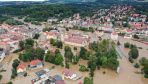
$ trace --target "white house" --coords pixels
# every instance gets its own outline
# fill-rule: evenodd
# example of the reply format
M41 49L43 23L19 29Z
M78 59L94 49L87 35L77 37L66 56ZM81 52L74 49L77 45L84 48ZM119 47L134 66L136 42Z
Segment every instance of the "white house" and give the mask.
M29 67L31 69L35 69L44 67L43 66L43 62L41 60L37 59L38 60L34 60L30 62Z
M130 34L125 34L124 38L129 39L133 38L132 37L132 35Z
M23 76L26 72L26 65L22 63L20 63L17 68L17 74L21 76Z
M112 32L111 35L111 39L114 40L118 40L118 34L116 32Z
M75 80L73 79L77 78L77 74L74 73L68 69L65 69L63 72L64 77L68 79Z
M0 48L0 63L5 57L5 53L4 49Z

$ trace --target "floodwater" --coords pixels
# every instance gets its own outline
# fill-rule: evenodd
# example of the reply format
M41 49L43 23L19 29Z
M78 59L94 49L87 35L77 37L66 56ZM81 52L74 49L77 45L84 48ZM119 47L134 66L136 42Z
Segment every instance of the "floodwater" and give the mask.
M126 57L121 58L123 59L119 59L120 65L120 71L118 75L115 71L108 70L106 69L96 70L95 73L94 80L94 84L148 84L148 79L146 79L140 74L135 73L140 71L140 70L133 67L133 64L132 64L128 61ZM123 48L123 44L126 42L129 42L135 44L139 47L141 47L144 49L139 49L139 60L141 57L145 57L148 58L148 45L147 45L137 42L127 39L120 37L119 39L121 44L122 50L125 55L128 56L128 53L129 49L127 49ZM87 76L89 76L89 72L80 72L79 70L79 64L80 64L86 65L87 67L87 61L82 60L81 59L78 65L71 65L70 70L71 70L79 75L83 76L82 79L75 81L67 79L65 79L65 83L68 84L78 84L79 81L83 82L83 78ZM3 78L1 82L0 83L4 83L8 82L10 79L11 73L11 69L12 59L19 57L15 55L11 55L11 56L6 58L8 60L4 60L7 65L7 71L3 73L2 72ZM20 78L17 77L15 80L12 80L14 84L31 84L31 79L34 78L34 72L39 71L37 70L33 71L29 71L29 76ZM56 66L54 67L56 68L51 70L51 75L55 75L57 74L62 75L62 70L63 72L64 68L60 66ZM45 63L44 69L45 68L51 69L50 68L55 65L49 63ZM103 74L104 70L107 73ZM12 58L10 57L12 56Z
M141 74L136 74L135 72L139 71L137 70L129 63L127 59L124 58L120 60L120 70L119 74L115 73L114 71L108 70L99 70L98 72L98 69L95 73L94 82L94 84L100 84L98 83L103 84L148 84L148 79L144 79ZM103 74L103 72L104 71L107 73Z

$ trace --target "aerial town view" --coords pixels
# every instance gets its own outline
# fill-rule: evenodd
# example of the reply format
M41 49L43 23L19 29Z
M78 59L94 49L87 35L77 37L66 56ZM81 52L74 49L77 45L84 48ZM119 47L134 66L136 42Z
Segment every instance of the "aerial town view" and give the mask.
M0 84L148 84L148 0L0 0Z

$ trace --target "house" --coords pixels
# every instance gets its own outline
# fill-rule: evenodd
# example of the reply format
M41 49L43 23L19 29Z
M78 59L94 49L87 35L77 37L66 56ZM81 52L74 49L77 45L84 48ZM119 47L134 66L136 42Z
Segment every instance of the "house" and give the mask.
M0 64L0 71L5 70L5 64L1 63Z
M0 48L0 63L5 57L5 52L3 48Z
M54 78L56 81L62 80L62 77L59 75L55 75Z
M77 77L77 74L74 73L68 69L65 69L63 72L63 74L65 78L73 80L74 79Z
M61 76L60 75L56 75L53 77L55 81L55 84L65 84L65 83Z
M50 48L50 44L49 41L36 41L38 42L38 46L46 51Z
M31 61L29 65L29 69L33 69L42 68L43 66L43 62L40 60L39 59Z
M44 32L43 34L46 38L47 39L52 39L50 38L54 39L58 39L60 37L60 33L56 30L53 30L49 32Z
M146 28L142 30L142 34L143 32L145 36L148 36L148 28Z
M44 69L42 70L41 70L35 73L38 78L42 78L49 77L49 73L50 73L49 69Z
M65 84L64 80L61 79L63 78L59 75L56 75L52 77L51 75L50 77L50 71L48 69L45 69L41 70L35 73L37 77L38 78L36 78L30 81L32 81L32 84Z
M141 29L145 24L142 22L129 22L130 26L133 28L137 29Z
M75 33L69 33L64 35L63 36L62 34L61 39L65 44L74 46L83 47L87 45L88 45L89 40L89 36L87 35L83 35Z
M2 34L6 34L7 32L7 30L2 28L0 28L0 36Z
M8 42L4 41L0 41L0 48L4 49L5 50L5 54L9 54L10 48L10 44L9 46Z
M124 38L129 39L133 38L132 37L132 34L126 34L125 33Z
M118 40L118 34L116 32L112 32L111 35L111 39L114 40Z
M24 75L26 72L26 65L22 63L20 63L17 68L17 74L20 76L24 76Z

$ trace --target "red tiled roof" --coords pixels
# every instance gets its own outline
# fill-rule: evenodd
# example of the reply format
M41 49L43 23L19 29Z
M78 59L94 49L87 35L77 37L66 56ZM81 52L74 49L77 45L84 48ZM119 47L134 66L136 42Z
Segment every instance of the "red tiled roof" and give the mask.
M0 45L7 45L8 42L6 42L2 41L1 43L0 41Z
M81 44L88 39L80 35L76 34L68 34L68 38L63 39L68 42L73 42L74 43Z
M125 30L130 33L133 31L130 29Z
M45 35L55 36L59 35L59 33L55 31L51 32L44 32Z
M112 35L117 35L117 33L116 32L112 32Z
M20 69L25 69L26 67L26 65L22 63L18 65L17 70Z
M141 14L132 14L133 17L137 17Z
M37 59L38 60L34 60L30 62L30 65L36 65L41 62L43 62L41 60Z
M72 76L74 73L68 69L65 69L63 72L64 75L67 76Z

